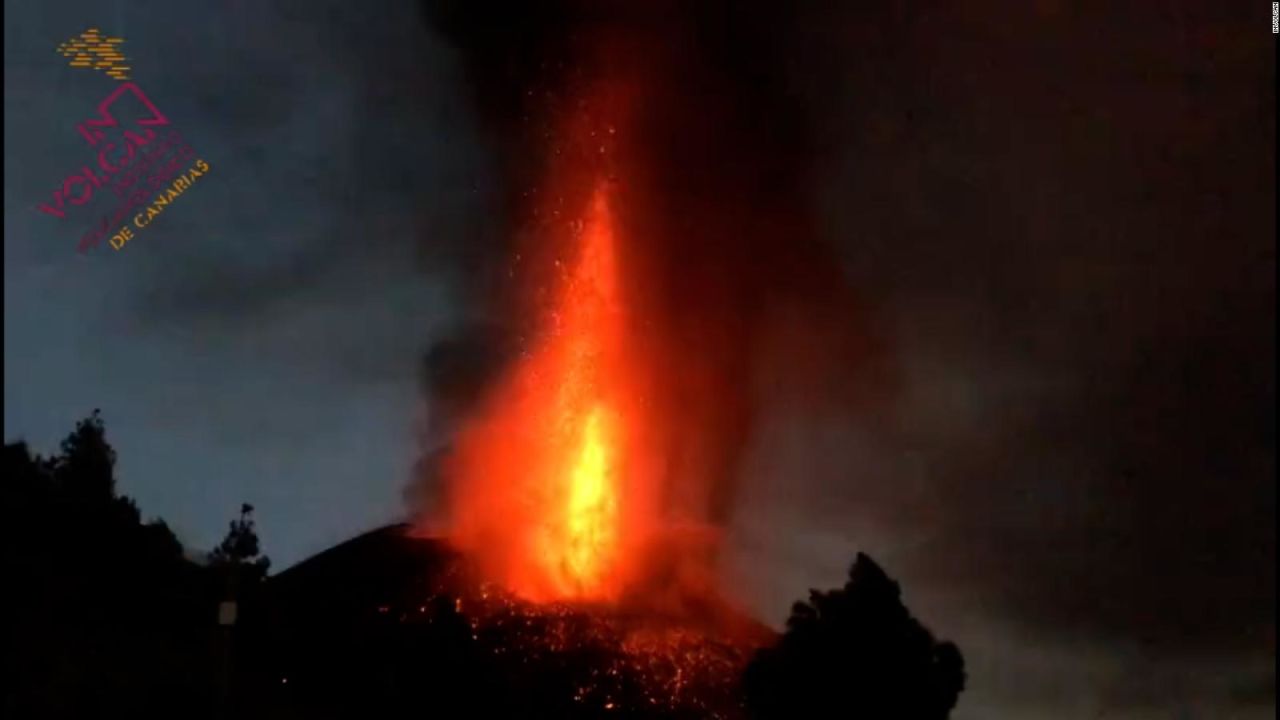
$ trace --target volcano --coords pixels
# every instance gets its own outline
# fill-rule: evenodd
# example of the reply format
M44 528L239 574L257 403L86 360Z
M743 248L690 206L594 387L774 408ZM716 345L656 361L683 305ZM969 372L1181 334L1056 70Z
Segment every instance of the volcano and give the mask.
M472 668L442 688L465 687L468 678L495 678L501 690L474 690L472 703L514 696L518 705L484 708L504 714L568 717L598 713L729 718L741 712L736 683L753 650L772 641L772 633L734 608L719 586L725 537L756 412L757 356L773 343L763 341L761 311L791 303L792 288L804 286L803 297L825 297L831 263L813 262L811 229L793 198L800 174L764 155L742 153L747 135L725 134L737 115L700 112L717 69L705 75L670 48L661 16L588 12L581 20L547 28L561 39L535 52L539 39L520 36L515 53L489 18L443 7L462 45L480 53L473 78L483 84L492 65L539 68L532 76L500 70L498 94L513 100L496 121L502 209L488 263L479 263L468 315L493 323L494 346L509 348L478 388L459 393L444 373L426 391L429 458L420 463L412 534L438 550L415 592L399 599L366 598L387 623L438 633L422 643L455 646L454 659L439 668L446 678L468 662ZM448 400L466 394L465 410Z
M530 602L483 580L467 557L443 540L415 537L409 525L394 525L370 532L321 553L268 580L258 601L245 608L242 639L235 650L253 701L247 711L273 717L345 718L413 711L439 717L646 717L731 718L743 716L739 677L755 649L774 640L771 631L712 598L684 604L682 612L661 616L645 606L619 602Z

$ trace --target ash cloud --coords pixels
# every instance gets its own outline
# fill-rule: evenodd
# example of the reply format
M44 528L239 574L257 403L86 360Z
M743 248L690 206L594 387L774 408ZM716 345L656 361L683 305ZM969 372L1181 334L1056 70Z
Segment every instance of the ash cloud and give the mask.
M850 414L836 423L772 417L774 447L753 449L736 536L746 573L758 598L780 618L797 584L831 585L854 548L866 549L899 571L910 598L963 646L975 680L959 716L1138 717L1175 713L1260 717L1274 711L1274 572L1274 358L1274 66L1248 12L1181 1L1154 13L1105 4L947 4L916 13L892 3L864 5L817 32L846 49L835 84L805 86L828 101L818 134L834 151L821 184L824 233L840 246L845 272L889 328L900 390L885 415ZM1163 696L1123 677L1147 672L1165 679Z

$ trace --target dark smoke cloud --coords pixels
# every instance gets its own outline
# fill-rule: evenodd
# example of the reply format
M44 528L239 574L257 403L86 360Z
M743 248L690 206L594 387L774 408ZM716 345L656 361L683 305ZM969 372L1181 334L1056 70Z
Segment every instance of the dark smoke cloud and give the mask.
M757 587L780 616L798 583L831 584L854 546L886 559L942 627L954 627L975 671L967 703L1018 709L1018 716L1075 717L1101 713L1263 716L1274 705L1275 517L1274 452L1274 67L1254 13L1205 3L1173 3L1156 12L1101 3L954 3L910 12L902 4L867 4L814 30L814 45L845 47L834 84L798 84L813 107L822 102L819 145L834 149L822 183L824 233L841 247L846 272L889 325L902 389L888 415L852 416L837 425L777 419L775 447L755 452L741 515L744 562L757 578L764 563L777 579ZM1149 671L1150 683L1125 679Z
M959 7L880 26L879 53L862 58L835 96L863 100L841 113L856 121L841 174L831 187L846 205L829 215L841 231L866 239L848 247L849 269L905 322L898 350L911 356L920 383L964 382L963 392L1007 415L982 428L961 429L936 452L950 480L936 484L938 518L968 540L955 548L976 569L998 558L1019 582L993 596L1016 612L1053 626L1131 635L1162 646L1267 642L1273 631L1274 577L1261 570L1274 555L1273 182L1263 158L1274 148L1268 67L1259 42L1244 30L1245 14L1180 2L1157 16L1100 5L1073 8L1047 3L1008 13L999 28ZM939 398L912 412L955 415ZM892 85L872 79L880 73L903 79ZM1025 483L1024 498L1011 495L1013 483ZM931 31L941 24L953 29L943 38ZM991 513L1022 516L991 522ZM1091 36L1087 53L1074 45Z

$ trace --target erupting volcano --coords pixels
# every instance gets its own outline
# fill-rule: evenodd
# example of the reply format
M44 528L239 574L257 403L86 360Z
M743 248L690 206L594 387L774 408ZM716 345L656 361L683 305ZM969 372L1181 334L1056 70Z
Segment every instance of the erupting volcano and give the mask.
M466 5L442 13L441 24L459 41L477 90L477 108L493 126L502 188L497 240L484 248L471 292L473 323L428 361L434 441L442 442L420 476L434 502L425 507L416 534L442 538L459 553L457 571L431 589L433 598L465 615L475 637L498 657L585 667L571 698L598 708L627 699L702 716L735 714L737 678L754 649L775 639L775 634L736 608L720 589L720 561L761 391L804 401L812 388L829 398L848 391L825 382L830 368L846 368L847 347L821 334L844 321L836 264L817 243L807 214L806 153L777 152L779 132L805 147L804 125L785 111L765 119L740 112L757 98L770 107L787 107L737 71L730 37L719 53L705 47L706 28L730 28L692 14L676 25L638 5L606 10L590 4L497 24Z
M699 529L695 496L710 483L670 464L672 419L657 409L656 384L681 387L663 368L652 334L662 320L645 314L646 274L625 264L643 254L644 241L623 223L634 184L629 184L622 151L631 87L625 82L600 82L581 94L556 121L540 190L528 193L507 277L516 301L504 309L520 328L519 350L456 429L447 458L440 465L445 491L440 528L460 560L432 590L428 608L442 601L465 615L477 640L499 657L564 667L576 684L570 698L586 707L633 711L670 712L682 709L697 716L733 714L737 679L753 648L772 638L772 633L732 608L715 589L710 534ZM690 463L692 442L685 441L683 463Z
M698 716L734 715L735 682L752 649L772 636L767 630L735 612L706 584L688 587L688 578L669 570L679 564L677 544L654 541L664 532L657 508L656 446L646 445L642 357L628 342L633 327L620 276L620 232L615 212L617 182L598 177L586 183L577 213L551 212L550 239L560 256L552 259L544 305L526 346L455 440L448 468L447 541L461 552L459 560L433 587L428 606L444 602L466 615L477 640L499 655L561 668L574 679L573 702L623 713L688 712ZM674 608L666 599L680 597Z

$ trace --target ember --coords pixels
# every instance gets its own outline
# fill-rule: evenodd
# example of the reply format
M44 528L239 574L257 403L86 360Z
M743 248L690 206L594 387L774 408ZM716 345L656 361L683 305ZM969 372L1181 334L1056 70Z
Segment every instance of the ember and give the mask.
M463 559L439 576L425 605L434 613L400 612L400 623L441 622L441 613L464 622L472 642L497 665L499 674L534 675L546 692L562 685L564 697L586 710L601 709L614 711L621 717L669 717L736 718L744 713L736 682L755 648L772 640L772 631L754 625L755 632L740 632L721 635L675 622L657 621L652 615L631 613L618 605L575 601L530 602L493 583L475 580Z

